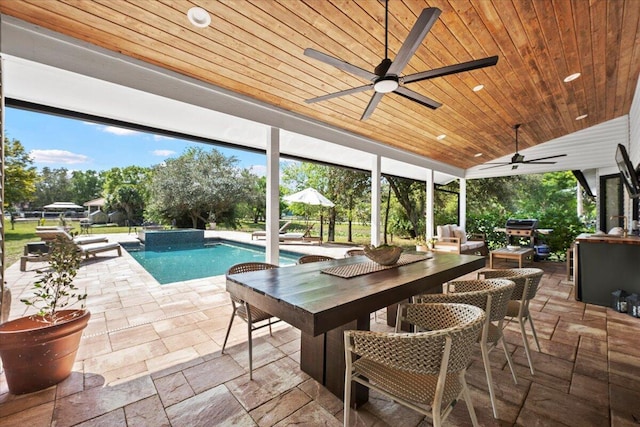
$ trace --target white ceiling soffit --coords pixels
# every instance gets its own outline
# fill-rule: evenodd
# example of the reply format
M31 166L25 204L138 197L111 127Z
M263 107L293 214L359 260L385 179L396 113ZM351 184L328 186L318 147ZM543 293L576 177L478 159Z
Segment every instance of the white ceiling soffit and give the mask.
M465 177L468 179L540 173L556 171L595 169L610 167L616 167L615 154L617 144L628 145L629 133L628 114L620 117L538 145L530 148L518 150L525 156L525 161L532 159L563 154L568 156L548 160L557 162L550 165L521 164L514 170L508 165L484 169L493 165L481 165L467 169ZM488 162L509 162L514 153L511 154ZM515 147L515 133L514 135L514 149Z
M281 154L369 170L373 162L364 160L366 156L379 155L399 162L405 167L382 169L383 173L423 180L429 167L451 176L462 177L464 170L396 149L291 113L151 65L79 41L3 15L1 19L0 49L5 60L5 96L11 98L138 124L261 149L265 148L267 127L272 126L300 136L299 142L311 138L320 143L315 146L285 142L281 148ZM220 131L219 123L232 124L228 130ZM417 172L405 165L417 166ZM360 152L354 157L352 149Z

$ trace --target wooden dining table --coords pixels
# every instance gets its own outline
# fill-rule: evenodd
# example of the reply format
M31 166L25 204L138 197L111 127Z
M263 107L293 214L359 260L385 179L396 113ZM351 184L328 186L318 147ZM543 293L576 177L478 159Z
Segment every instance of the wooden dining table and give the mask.
M226 285L227 290L252 305L277 317L301 331L301 345L300 368L337 396L343 399L345 373L344 330L369 330L370 313L406 300L417 294L431 292L441 292L443 283L485 267L485 257L442 253L436 253L423 260L384 270L349 278L340 277L322 272L335 267L372 262L364 256L360 256L237 274L227 276ZM368 389L357 384L353 389L352 402L360 406L368 400ZM395 317L395 313L388 312L388 316Z

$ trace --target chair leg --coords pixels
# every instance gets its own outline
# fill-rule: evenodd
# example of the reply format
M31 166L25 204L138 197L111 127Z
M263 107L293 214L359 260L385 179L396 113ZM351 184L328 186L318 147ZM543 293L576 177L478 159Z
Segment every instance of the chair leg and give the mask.
M491 369L488 355L488 351L486 343L482 342L481 345L481 350L484 367L490 396L490 399L492 406L494 418L498 419L498 417L495 399L493 385Z
M343 426L349 426L350 420L350 409L351 391L352 381L350 375L350 369L348 365L345 371L344 396L344 413Z
M461 383L463 384L462 396L465 401L472 423L473 427L477 427L479 426L476 414L473 405L468 387L465 379L464 374L460 375L461 379Z
M525 322L526 320L522 318L519 318L518 321L520 328L524 346L525 351L530 368L530 371L533 376L535 374L533 365L530 353L530 350L527 337L526 335L525 326Z
M233 309L233 310L228 327L225 337L223 345L221 352L221 354L224 354L224 352L226 345L230 332L233 322L236 312L236 308L234 304Z
M252 360L252 328L253 330L251 312L249 304L245 303L244 302L247 315L247 327L248 335L249 357L249 369L250 373L249 375L249 379L252 380L252 365L253 367Z
M530 312L527 316L531 327L533 336L539 353L541 350L537 335L535 329L533 321Z
M506 344L504 337L501 337L499 341L501 342L505 355L506 358L511 371L514 382L516 385L518 384L517 379L513 365L513 363L510 355L507 349Z

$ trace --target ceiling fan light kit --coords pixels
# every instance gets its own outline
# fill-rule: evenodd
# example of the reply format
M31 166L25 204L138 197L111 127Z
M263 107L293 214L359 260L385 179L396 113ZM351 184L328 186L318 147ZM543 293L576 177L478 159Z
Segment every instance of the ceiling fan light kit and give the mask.
M401 77L401 73L415 53L440 15L442 10L434 7L423 9L418 18L395 57L394 61L388 58L388 0L385 3L385 57L375 69L373 73L344 61L311 48L305 49L304 54L309 57L364 79L368 80L373 83L305 100L306 104L323 101L342 96L349 95L373 89L374 93L360 120L369 118L381 100L384 94L394 93L412 101L432 109L438 109L442 104L421 94L407 88L407 84L495 65L498 60L497 56L447 66L429 71L421 72Z

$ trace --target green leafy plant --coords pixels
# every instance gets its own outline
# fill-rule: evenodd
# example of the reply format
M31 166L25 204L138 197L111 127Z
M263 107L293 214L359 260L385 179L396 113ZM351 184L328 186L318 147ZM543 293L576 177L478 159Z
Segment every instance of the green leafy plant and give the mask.
M38 270L40 276L33 286L33 294L30 298L20 299L25 304L39 309L37 315L41 317L43 322L54 323L60 320L59 311L67 307L80 303L84 310L87 294L80 292L73 282L80 264L81 256L73 242L63 236L59 236L50 244L49 251L48 269L42 271Z

